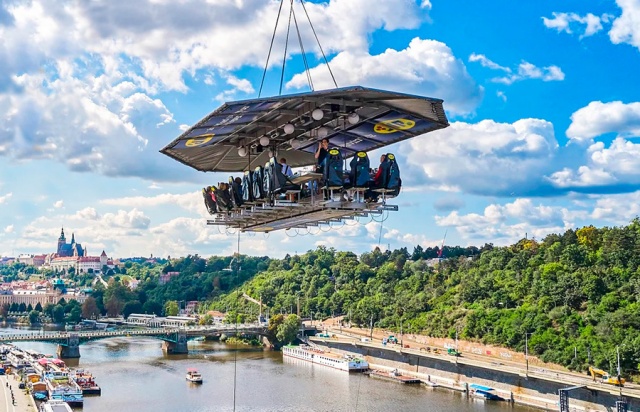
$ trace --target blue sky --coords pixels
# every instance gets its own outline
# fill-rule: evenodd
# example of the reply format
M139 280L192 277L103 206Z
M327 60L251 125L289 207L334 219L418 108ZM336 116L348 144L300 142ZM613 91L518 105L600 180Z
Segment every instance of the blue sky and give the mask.
M448 245L510 244L525 236L537 238L585 225L622 226L639 214L640 184L640 0L542 1L333 0L305 2L339 86L359 85L442 98L452 126L390 147L399 159L405 189L396 201L401 208L381 223L369 220L315 234L275 232L267 236L242 234L242 253L279 256L325 245L361 253L378 245L390 248L439 245L446 230ZM227 177L196 172L157 151L224 101L257 97L279 2L266 0L152 1L120 2L98 1L9 0L0 6L0 256L53 252L62 225L95 255L104 249L110 257L227 254L235 250L235 235L205 225L206 213L199 189ZM307 24L299 20L316 90L334 87ZM283 94L308 91L297 42L290 42ZM281 23L262 96L277 94L285 34Z

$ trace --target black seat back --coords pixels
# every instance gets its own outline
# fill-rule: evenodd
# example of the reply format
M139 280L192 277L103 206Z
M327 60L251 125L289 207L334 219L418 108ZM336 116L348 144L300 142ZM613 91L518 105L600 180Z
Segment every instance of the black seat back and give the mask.
M242 180L242 196L243 202L250 202L254 200L252 182L253 172L249 171L245 171Z
M243 203L241 185L233 176L229 176L229 191L232 202L235 207L240 207Z
M368 156L366 152L357 152L350 162L350 182L353 187L367 187L369 183L370 179L369 171L370 167L370 162Z
M394 190L389 195L396 195L399 193L401 186L401 181L399 169L398 164L394 155L390 153L387 156L387 161L389 164L388 178L387 183L385 187L390 190Z
M325 163L324 174L325 185L329 187L343 187L343 161L341 153L339 149L334 147L329 150Z
M270 167L272 179L272 189L273 193L283 193L289 190L300 190L300 186L292 183L290 178L282 172L283 167L275 158L271 158L270 163Z
M273 172L271 163L270 161L265 164L263 171L263 177L262 182L263 194L265 198L271 195L273 191L273 175L272 177Z
M228 184L224 183L218 183L218 189L215 191L217 203L219 207L219 209L224 210L230 210L234 207L229 193L229 188Z
M258 166L254 170L252 178L252 192L254 200L261 199L265 198L263 187L263 177L264 171L262 166Z
M217 213L218 209L217 207L217 203L215 199L215 193L212 189L212 185L202 189L203 196L205 204L209 213L209 214L214 215L213 214Z

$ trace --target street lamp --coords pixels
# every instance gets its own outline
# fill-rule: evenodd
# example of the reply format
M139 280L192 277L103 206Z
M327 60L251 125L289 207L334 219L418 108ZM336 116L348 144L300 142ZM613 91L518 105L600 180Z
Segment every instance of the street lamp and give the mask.
M528 336L534 334L532 333L525 333L525 357L526 369L525 376L528 377L529 362L528 357Z
M622 391L621 374L620 357L619 346L616 346L617 358L617 381L619 389L620 398L622 401Z

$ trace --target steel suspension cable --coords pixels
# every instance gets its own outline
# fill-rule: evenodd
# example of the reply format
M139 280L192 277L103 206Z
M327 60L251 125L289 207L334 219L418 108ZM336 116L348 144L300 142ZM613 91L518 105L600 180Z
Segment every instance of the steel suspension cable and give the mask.
M271 41L267 58L263 72L263 74L259 90L259 96L260 98L261 94L263 87L270 58L272 50L277 29L280 15L281 13L282 7L284 0L281 0L275 25L271 40Z
M293 18L296 29L298 39L304 65L308 83L311 90L314 91L313 83L311 78L309 66L304 48L300 31L295 13L293 10Z
M281 75L279 91L279 95L283 94L282 93L282 90L284 78L284 74L286 62L286 58L288 49L288 43L291 25L291 21L293 9L293 1L295 0L291 0L290 5L290 10L288 23L287 30L285 45L283 56Z
M318 45L326 65L336 88L338 88L338 86L333 73L330 67L330 66L320 42L314 27L312 23L306 8L304 0L300 0L304 11L306 15L313 33Z

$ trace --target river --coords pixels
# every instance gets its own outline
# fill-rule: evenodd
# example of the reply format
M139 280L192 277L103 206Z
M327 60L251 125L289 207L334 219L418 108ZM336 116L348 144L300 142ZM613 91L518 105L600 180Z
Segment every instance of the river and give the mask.
M161 340L141 337L123 337L97 340L80 345L81 359L66 360L69 366L84 368L93 373L102 390L102 396L85 396L84 411L92 412L147 411L159 412L278 411L363 411L374 412L405 411L454 412L479 411L489 412L502 411L534 411L528 408L467 398L464 394L440 388L432 388L382 381L359 374L350 374L302 361L283 359L280 352L256 350L240 346L238 352L231 346L215 342L189 342L189 355L166 355L161 351ZM38 342L21 342L17 346L24 349L31 349L47 354L55 354L56 345ZM197 368L203 374L204 384L198 385L185 381L186 368ZM0 328L0 333L13 332L14 328Z

